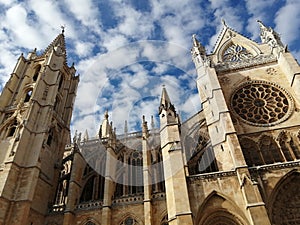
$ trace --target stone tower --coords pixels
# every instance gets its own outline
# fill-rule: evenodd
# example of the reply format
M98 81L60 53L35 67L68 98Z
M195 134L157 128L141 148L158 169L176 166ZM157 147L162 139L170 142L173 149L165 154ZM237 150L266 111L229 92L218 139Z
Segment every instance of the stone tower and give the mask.
M74 75L76 71L73 64L70 68L67 64L64 32L61 32L42 54L37 54L35 50L26 57L20 56L9 80L3 90L0 99L0 194L0 224L42 224L48 211L48 206L53 201L62 158L66 142L70 142L70 123L79 77Z
M179 118L164 86L163 88L159 110L160 120L160 129L161 147L162 155L164 163L164 172L166 192L166 199L168 215L168 220L169 224L192 224L192 219L189 200L188 191L186 183L186 176L184 156L181 143L180 128L180 123Z
M299 117L300 69L298 64L282 43L277 33L272 29L265 26L262 22L258 21L260 27L262 44L258 44L238 33L226 25L223 20L223 28L212 54L206 54L205 49L193 35L193 42L192 55L196 68L198 76L197 84L207 126L208 133L216 163L217 170L222 171L224 175L215 175L219 181L217 185L213 179L200 179L196 181L191 176L190 197L195 197L201 206L192 203L192 208L196 206L198 212L195 218L195 224L216 224L222 216L227 224L281 224L300 223L300 218L295 214L299 201L294 199L295 183L299 181L299 137L300 121ZM196 186L201 187L201 195L196 193Z

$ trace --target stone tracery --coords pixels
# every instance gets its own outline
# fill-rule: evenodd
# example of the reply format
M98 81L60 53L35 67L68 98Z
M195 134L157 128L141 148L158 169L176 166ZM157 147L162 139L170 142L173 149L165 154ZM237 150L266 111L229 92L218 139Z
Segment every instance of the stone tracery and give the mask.
M297 174L290 175L290 177L280 185L273 202L271 210L271 214L272 224L277 225L287 224L285 225L293 224L300 224L300 196L299 192L300 186L300 177L299 173L295 173Z
M232 62L242 61L246 59L252 58L253 56L246 48L240 45L236 44L232 44L226 49L223 55L223 61Z
M274 125L287 119L290 114L293 107L293 101L289 94L285 90L279 86L270 82L260 81L250 81L245 83L238 88L232 96L231 104L234 111L237 114L246 122L252 125L261 126L269 126Z

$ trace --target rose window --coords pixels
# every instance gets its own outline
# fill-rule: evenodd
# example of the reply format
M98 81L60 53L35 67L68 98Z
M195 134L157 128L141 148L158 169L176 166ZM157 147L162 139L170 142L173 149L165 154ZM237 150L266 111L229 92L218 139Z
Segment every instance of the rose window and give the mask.
M293 106L293 101L290 95L282 88L275 84L269 82L259 81L251 81L245 83L239 88L235 92L232 96L231 103L235 113L239 115L242 119L249 123L253 125L264 126L270 126L278 123L283 121L288 118L291 113Z

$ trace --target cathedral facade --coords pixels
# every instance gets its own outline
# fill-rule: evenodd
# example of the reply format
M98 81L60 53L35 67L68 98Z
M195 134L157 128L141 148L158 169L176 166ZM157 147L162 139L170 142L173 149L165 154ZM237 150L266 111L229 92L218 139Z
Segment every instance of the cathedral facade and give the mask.
M131 225L267 225L300 224L300 67L274 30L259 21L261 43L257 43L236 32L224 23L213 52L209 55L198 40L193 35L191 53L198 77L197 84L202 110L185 121L181 121L165 87L163 87L158 111L161 127L156 128L143 117L141 132L128 133L126 128L123 135L117 135L106 111L97 138L89 138L87 134L75 134L71 140L70 123L79 80L74 66L67 66L64 32L60 33L41 55L31 51L27 57L20 56L9 80L3 90L0 99L0 224L11 225Z

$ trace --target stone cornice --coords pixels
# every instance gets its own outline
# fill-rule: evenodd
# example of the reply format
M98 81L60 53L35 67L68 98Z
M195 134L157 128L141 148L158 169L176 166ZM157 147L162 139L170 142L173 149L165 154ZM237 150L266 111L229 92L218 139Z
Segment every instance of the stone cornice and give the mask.
M256 170L261 171L275 170L279 170L285 168L299 167L300 165L300 160L296 160L298 161L285 162L281 163L277 163L266 165L257 166L253 167L249 167L249 171L251 172Z
M225 177L236 176L236 171L232 170L233 171L224 171L208 173L202 174L193 175L186 177L188 178L188 182L192 182L198 180L203 180L216 179L221 177Z
M270 63L276 62L277 60L275 55L260 55L258 56L253 58L245 59L241 61L233 62L221 62L214 65L211 65L219 72L226 72L230 70L238 70L250 67L252 67L265 64Z

